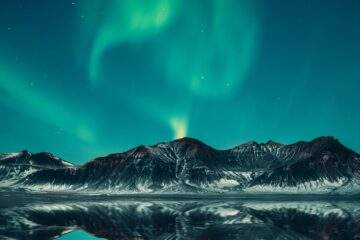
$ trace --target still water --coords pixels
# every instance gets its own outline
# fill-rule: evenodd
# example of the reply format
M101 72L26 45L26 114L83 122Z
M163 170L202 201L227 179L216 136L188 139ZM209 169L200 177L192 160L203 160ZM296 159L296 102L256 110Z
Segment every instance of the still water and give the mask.
M85 239L219 239L360 239L360 201L346 201L317 199L307 200L285 199L277 200L272 198L240 199L229 199L213 198L209 200L203 199L169 198L165 199L155 198L100 198L91 196L75 197L56 196L51 198L2 193L0 200L0 239L60 239L64 240Z

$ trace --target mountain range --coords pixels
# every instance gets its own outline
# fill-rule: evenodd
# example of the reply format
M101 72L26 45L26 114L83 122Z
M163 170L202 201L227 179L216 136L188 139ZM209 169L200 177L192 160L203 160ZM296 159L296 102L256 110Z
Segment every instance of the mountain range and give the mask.
M264 143L258 143L253 141L225 150L218 150L198 140L191 138L184 138L149 146L139 146L125 152L112 154L94 159L83 165L75 165L49 153L39 153L33 154L27 151L15 153L0 154L0 189L14 190L83 192L115 194L130 193L256 193L297 193L352 194L360 192L360 155L341 144L338 140L332 137L320 137L308 142L302 141L292 144L282 144L271 141Z

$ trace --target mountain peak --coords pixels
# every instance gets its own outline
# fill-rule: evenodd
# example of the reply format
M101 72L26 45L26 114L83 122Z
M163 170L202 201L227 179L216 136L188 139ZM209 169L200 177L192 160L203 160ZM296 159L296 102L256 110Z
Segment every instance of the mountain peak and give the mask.
M360 164L359 155L344 146L336 139L332 137L320 137L308 142L303 141L288 145L275 142L271 140L265 143L249 142L227 150L217 150L194 138L185 137L168 142L164 142L147 146L141 145L125 152L112 154L92 160L80 167L64 168L64 161L49 153L41 153L33 154L24 151L18 154L0 155L0 165L5 166L8 172L2 177L7 180L10 175L21 183L25 183L30 186L35 185L34 189L39 189L39 183L43 186L50 186L52 190L57 186L62 189L66 186L73 190L86 191L111 191L115 193L132 191L137 192L208 192L240 192L247 191L262 192L271 191L320 192L330 193L336 191L359 188ZM37 166L32 168L26 168L23 174L18 174L20 163L27 166ZM10 159L16 159L17 165L12 164L4 165Z
M67 167L72 166L72 164L59 158L51 153L47 152L31 153L30 151L26 150L22 150L22 151L15 153L8 153L2 154L0 155L0 159L2 164L7 164L14 165L12 164L21 165L26 165L40 167Z
M312 140L311 142L317 142L328 143L335 142L339 143L338 139L337 139L333 136L321 136L319 137L318 137Z
M209 146L207 145L201 141L197 139L189 137L184 137L182 138L176 139L170 142L170 143L177 144L185 144L198 145Z

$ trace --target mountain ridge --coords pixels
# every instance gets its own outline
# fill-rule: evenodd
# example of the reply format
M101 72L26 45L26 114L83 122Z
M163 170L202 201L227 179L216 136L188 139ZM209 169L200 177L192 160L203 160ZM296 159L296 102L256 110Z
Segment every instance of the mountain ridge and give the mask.
M270 140L265 143L260 143L252 141L238 145L233 148L221 150L216 149L196 139L187 137L167 142L161 142L157 144L145 146L141 145L121 153L115 153L96 158L82 165L75 166L49 153L42 153L34 154L24 151L17 155L0 155L0 186L18 187L37 191L83 191L116 193L161 192L289 192L333 193L357 191L360 177L360 155L346 147L333 137L320 137L308 142L302 141L291 144L282 144ZM33 163L24 167L17 168L10 164L11 160L18 162Z

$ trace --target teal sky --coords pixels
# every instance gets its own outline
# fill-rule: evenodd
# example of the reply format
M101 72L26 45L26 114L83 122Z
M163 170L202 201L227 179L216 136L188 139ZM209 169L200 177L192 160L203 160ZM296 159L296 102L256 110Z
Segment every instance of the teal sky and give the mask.
M224 0L194 1L166 0L98 0L48 1L2 0L0 6L0 152L9 152L27 149L33 152L48 151L75 163L82 163L92 158L109 153L123 151L140 144L152 144L184 136L195 137L217 148L227 148L250 140L265 141L271 139L285 143L311 139L321 135L332 135L356 151L360 152L360 27L360 2L354 0L336 1Z

